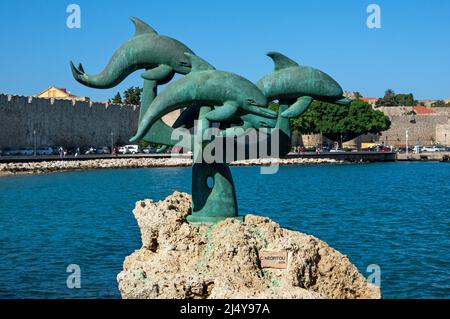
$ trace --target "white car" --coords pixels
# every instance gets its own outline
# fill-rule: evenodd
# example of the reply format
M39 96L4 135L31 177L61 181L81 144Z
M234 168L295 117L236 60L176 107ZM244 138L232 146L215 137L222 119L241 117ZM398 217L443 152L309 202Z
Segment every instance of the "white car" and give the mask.
M122 146L118 148L117 152L120 154L127 154L127 148L124 146Z
M134 154L141 153L141 149L139 145L126 145L118 148L118 153L123 154Z
M422 152L442 152L446 151L446 149L442 147L436 146L427 146L422 148Z
M128 152L129 153L134 154L141 153L141 149L139 145L126 145L125 147L127 148Z

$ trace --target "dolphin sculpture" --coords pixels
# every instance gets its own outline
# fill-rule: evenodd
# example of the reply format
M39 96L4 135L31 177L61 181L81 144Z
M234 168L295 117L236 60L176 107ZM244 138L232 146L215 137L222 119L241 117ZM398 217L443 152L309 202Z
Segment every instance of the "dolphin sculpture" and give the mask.
M133 37L122 45L114 54L105 68L100 74L94 75L87 75L84 70L83 66L79 64L78 68L71 62L70 64L73 76L80 83L86 86L94 88L106 89L111 88L117 85L133 72L140 69L146 70L141 76L144 80L144 84L140 107L139 122L141 120L146 111L153 101L157 93L157 86L168 83L173 77L175 73L183 75L189 73L191 68L190 59L184 54L187 53L193 54L193 51L179 41L166 36L159 35L154 29L144 22L137 18L131 16L131 20L135 27L135 33ZM146 140L151 141L155 139L162 142L170 141L171 134L172 130L160 120L157 126L146 136Z
M191 68L191 72L185 76L176 80L167 86L155 99L144 115L140 123L137 134L129 141L134 142L145 136L155 122L164 115L178 109L188 106L212 106L216 108L209 112L205 117L210 121L229 121L239 115L249 113L275 119L278 113L267 108L268 103L267 99L261 91L253 83L238 75L231 73L217 70L207 62L200 58L187 52L186 55L190 60Z
M144 22L134 17L130 17L135 26L135 33L133 37L122 45L114 54L106 67L100 74L94 75L87 75L82 65L77 68L72 62L70 63L73 76L79 82L88 87L104 89L111 88L118 84L134 71L141 69L147 70L141 75L144 79L156 81L160 84L164 84L171 80L175 73L186 74L190 72L190 60L184 53L193 53L187 46L177 40L164 36L158 34L154 29Z
M270 52L266 54L274 60L275 70L258 81L257 85L265 95L269 101L278 100L284 104L288 104L291 106L280 114L284 117L290 118L299 116L307 110L313 99L340 104L348 104L350 101L343 96L343 91L340 85L331 77L325 73L315 68L300 65L294 61L280 53L276 52Z

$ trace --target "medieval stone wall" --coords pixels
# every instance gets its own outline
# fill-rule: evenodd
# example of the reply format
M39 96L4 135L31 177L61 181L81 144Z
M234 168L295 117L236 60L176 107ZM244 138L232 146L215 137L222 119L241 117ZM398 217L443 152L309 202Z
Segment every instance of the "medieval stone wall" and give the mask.
M27 146L34 146L35 137L37 146L50 145L69 147L80 147L92 145L101 146L110 146L114 138L115 145L126 144L136 131L138 123L139 111L138 107L79 101L59 100L0 94L0 148Z
M110 146L113 139L115 145L122 145L128 143L129 138L133 136L137 129L139 113L139 107L90 102L86 101L60 100L20 96L0 94L0 148L27 146L34 147L34 131L36 131L36 146L51 145L69 147L80 147L92 145L99 146ZM406 129L409 136L409 146L418 143L425 145L430 145L435 143L450 144L450 108L434 108L435 114L425 115L416 115L414 124L410 107L386 107L380 108L392 121L391 128L380 136L363 136L345 144L357 146L362 142L380 142L397 147L404 146L406 142ZM293 133L293 145L315 146L320 143L320 135L300 135ZM174 122L179 112L165 116L163 120L170 125Z
M406 143L406 131L408 131L408 145L413 146L417 144L426 145L441 144L446 145L450 145L450 108L433 108L434 114L420 115L413 116L411 113L413 109L412 107L380 107L379 110L389 117L392 123L390 129L384 132L379 136L371 134L361 136L344 144L345 146L358 147L365 142L371 142L384 143L385 145L397 147L405 147ZM320 144L320 135L303 135L301 136L293 134L293 145L304 145L310 147ZM331 142L324 138L324 143Z

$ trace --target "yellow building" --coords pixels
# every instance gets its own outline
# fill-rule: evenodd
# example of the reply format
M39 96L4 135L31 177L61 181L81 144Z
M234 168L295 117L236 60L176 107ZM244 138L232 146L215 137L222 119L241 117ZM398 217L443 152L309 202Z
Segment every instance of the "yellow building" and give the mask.
M40 98L48 98L72 100L81 101L89 101L89 98L85 97L81 97L73 95L68 91L64 88L59 88L52 86L41 92L35 95L35 97Z

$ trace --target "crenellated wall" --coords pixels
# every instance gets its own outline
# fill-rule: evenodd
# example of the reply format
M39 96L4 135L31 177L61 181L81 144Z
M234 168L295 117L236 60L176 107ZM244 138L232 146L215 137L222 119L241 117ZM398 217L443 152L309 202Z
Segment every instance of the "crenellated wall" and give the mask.
M83 147L91 145L100 146L110 146L113 138L115 145L123 145L128 143L129 138L133 136L137 129L139 113L139 107L135 106L100 103L86 101L62 100L0 94L0 149L8 147L14 148L22 146L34 146L34 131L36 131L36 146L52 145L68 147ZM450 108L434 108L435 113L428 115L415 115L415 123L411 122L413 118L409 113L413 109L409 107L386 107L380 108L392 121L391 128L380 136L363 136L346 144L356 146L362 142L377 141L394 146L405 146L407 129L409 137L409 146L418 143L424 145L430 145L435 143L450 144ZM314 146L320 143L320 135L303 135L293 134L293 145L299 145ZM180 113L178 111L167 115L162 120L171 125Z
M441 107L439 108L433 108L433 113L424 115L412 115L413 107L383 107L377 108L390 118L391 122L391 128L383 133L379 136L371 134L361 136L351 141L344 143L345 146L354 146L358 147L365 142L371 142L384 143L385 145L397 147L405 147L406 143L406 131L408 131L408 145L413 146L417 144L426 145L441 144L450 145L450 108ZM293 145L315 146L320 144L320 135L306 135L300 136L293 134ZM331 142L325 139L324 142Z
M137 128L140 107L80 101L48 99L0 94L0 148L26 146L34 146L34 131L36 131L36 143L38 147L44 145L61 145L65 147L80 147L92 145L101 146L110 146L112 141L112 132L115 145L126 144L129 138L133 136Z

